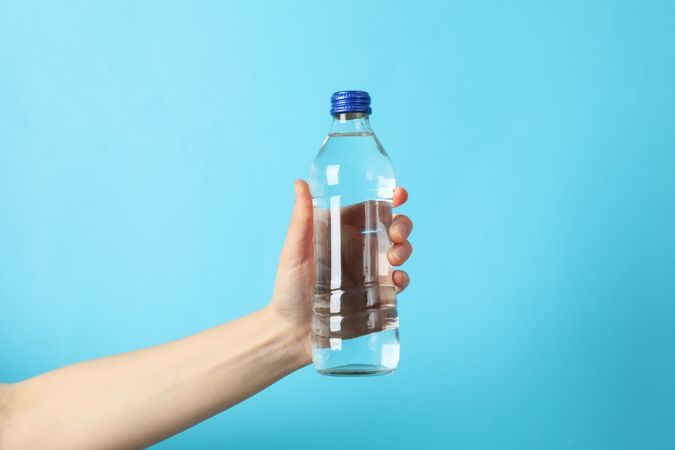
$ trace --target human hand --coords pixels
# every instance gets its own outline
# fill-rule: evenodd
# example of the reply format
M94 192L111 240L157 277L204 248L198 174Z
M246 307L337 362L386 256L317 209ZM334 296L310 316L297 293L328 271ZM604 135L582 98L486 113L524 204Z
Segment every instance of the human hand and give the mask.
M313 210L312 199L307 182L298 179L295 183L295 204L290 224L278 266L273 298L268 307L278 319L297 330L304 330L300 335L302 340L299 344L305 355L307 362L311 361L311 343L312 305L315 276L315 267L313 241ZM406 215L395 215L389 229L389 237L393 243L386 256L392 266L401 266L413 252L408 237L413 227L412 221ZM404 270L395 270L391 275L397 292L403 291L409 284L410 278ZM408 195L406 190L399 187L394 191L393 207L399 206L407 201Z

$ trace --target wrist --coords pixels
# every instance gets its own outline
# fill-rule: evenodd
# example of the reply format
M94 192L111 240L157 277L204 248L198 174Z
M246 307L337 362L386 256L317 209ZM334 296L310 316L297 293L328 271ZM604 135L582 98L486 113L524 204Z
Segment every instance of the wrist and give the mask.
M296 370L309 364L312 362L311 347L311 332L309 328L298 323L290 320L282 314L272 305L268 305L259 312L263 318L265 328L272 331L273 340L278 347L278 351L284 354L283 359L288 362L291 371Z

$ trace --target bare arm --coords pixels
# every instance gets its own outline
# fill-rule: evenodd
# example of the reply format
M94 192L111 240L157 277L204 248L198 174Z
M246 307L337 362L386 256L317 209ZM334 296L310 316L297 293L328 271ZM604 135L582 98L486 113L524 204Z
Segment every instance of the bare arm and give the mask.
M8 429L10 413L9 406L11 402L10 398L12 397L13 391L13 385L4 384L0 384L0 450L2 450L5 448L4 441L4 436L3 431Z
M141 448L168 437L237 403L255 393L287 374L309 363L310 359L303 347L304 332L286 323L271 308L258 311L245 317L174 342L134 352L72 365L17 384L13 388L13 396L6 399L12 407L5 444L7 448Z
M279 265L273 299L267 307L239 319L173 342L138 351L76 364L12 385L0 385L0 449L89 449L94 448L121 449L145 447L181 431L245 399L286 375L310 362L311 296L314 266L312 248L312 206L308 188L304 182L296 182L296 203ZM389 260L394 265L401 265L412 251L406 239L413 225L406 217L400 216L392 223L390 234L394 243ZM395 271L393 279L400 290L404 289L409 280L405 272ZM397 204L403 203L408 194L399 189Z

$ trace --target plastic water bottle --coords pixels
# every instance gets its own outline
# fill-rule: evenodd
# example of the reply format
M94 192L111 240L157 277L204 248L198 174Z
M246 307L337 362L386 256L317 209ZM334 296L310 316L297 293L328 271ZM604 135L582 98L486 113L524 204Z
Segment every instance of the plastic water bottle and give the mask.
M332 126L310 170L310 184L314 208L314 239L316 266L316 280L313 307L313 358L316 369L322 374L351 376L384 374L394 372L399 362L398 312L391 268L386 255L391 245L388 233L392 218L392 203L396 180L392 163L370 126L369 117L371 110L369 93L361 91L338 91L331 96Z

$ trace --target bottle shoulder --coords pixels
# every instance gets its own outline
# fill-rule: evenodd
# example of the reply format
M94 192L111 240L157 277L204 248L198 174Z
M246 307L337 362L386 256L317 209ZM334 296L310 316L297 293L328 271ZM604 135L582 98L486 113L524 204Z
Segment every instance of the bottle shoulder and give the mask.
M351 132L349 133L332 133L327 136L316 157L310 169L310 187L314 198L340 195L348 203L372 199L391 200L396 182L394 166L376 135L371 132Z
M372 132L360 132L358 133L332 133L327 135L316 156L313 164L317 166L336 163L355 168L365 169L378 167L382 170L386 170L393 173L394 168L390 158L376 135Z

